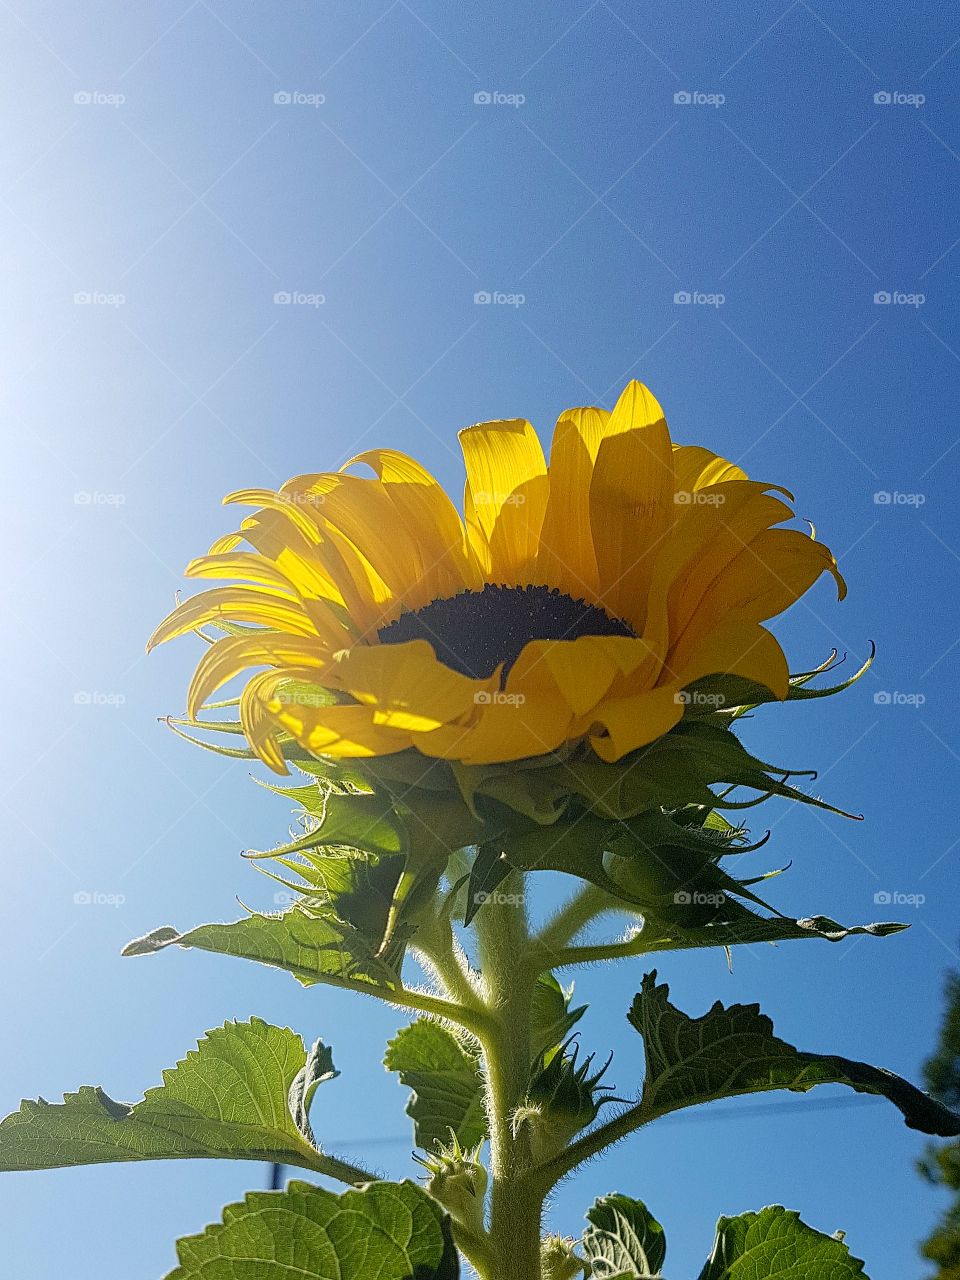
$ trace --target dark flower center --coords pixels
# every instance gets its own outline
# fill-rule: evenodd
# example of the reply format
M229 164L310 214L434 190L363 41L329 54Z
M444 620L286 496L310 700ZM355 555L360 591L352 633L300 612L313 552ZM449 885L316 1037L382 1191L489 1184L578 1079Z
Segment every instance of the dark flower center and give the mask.
M415 611L406 612L379 631L380 642L390 644L424 638L432 644L439 660L457 672L476 678L488 678L502 663L504 678L528 642L535 640L572 640L585 636L631 636L635 634L624 620L611 617L602 608L545 586L510 587L488 584L480 591L465 591L451 598L439 599Z

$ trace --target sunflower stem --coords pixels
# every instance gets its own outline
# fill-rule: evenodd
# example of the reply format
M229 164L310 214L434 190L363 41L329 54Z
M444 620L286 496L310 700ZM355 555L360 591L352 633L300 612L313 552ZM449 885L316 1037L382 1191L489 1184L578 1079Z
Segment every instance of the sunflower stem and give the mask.
M534 944L548 956L554 952L560 952L591 923L609 911L625 911L625 904L616 900L606 891L595 885L588 883L581 888L553 915L534 940Z
M487 1269L479 1268L483 1280L540 1280L540 1228L544 1195L532 1175L533 1163L526 1134L513 1132L513 1113L526 1097L531 1067L531 1006L538 971L529 963L530 937L524 899L523 873L513 872L502 884L497 895L483 905L475 921L488 1021L480 1036L486 1067L486 1098L491 1150L490 1257Z

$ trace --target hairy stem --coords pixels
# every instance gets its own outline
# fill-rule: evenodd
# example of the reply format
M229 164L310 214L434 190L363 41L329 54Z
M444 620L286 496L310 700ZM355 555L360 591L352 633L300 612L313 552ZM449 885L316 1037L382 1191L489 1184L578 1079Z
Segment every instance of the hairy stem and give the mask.
M589 883L581 887L552 917L540 932L535 941L545 952L558 951L568 945L587 925L608 911L624 911L624 905L613 899L609 893L597 886Z
M540 1273L540 1226L543 1196L531 1176L532 1161L526 1136L512 1132L512 1114L526 1096L531 1065L531 1003L537 973L529 961L530 939L524 902L522 874L514 872L504 881L495 900L486 903L475 918L489 1025L479 1034L486 1063L487 1106L491 1148L490 1264L479 1273L487 1280L538 1280Z

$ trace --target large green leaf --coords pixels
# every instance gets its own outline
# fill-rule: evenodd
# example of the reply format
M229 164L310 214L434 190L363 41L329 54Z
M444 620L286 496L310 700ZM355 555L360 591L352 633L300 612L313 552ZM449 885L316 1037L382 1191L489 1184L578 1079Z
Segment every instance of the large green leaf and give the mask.
M960 1136L960 1117L894 1073L839 1056L802 1052L773 1035L772 1021L754 1005L723 1006L718 1002L701 1018L691 1018L670 1004L667 985L657 985L655 970L644 977L641 991L635 998L628 1018L645 1042L646 1073L640 1105L645 1121L684 1107L733 1096L777 1089L806 1091L819 1084L843 1084L858 1092L886 1096L902 1113L908 1127L943 1137Z
M85 1086L58 1104L29 1100L0 1124L0 1169L7 1171L122 1161L186 1158L250 1159L296 1165L328 1174L335 1163L316 1148L306 1114L316 1086L336 1075L330 1050L318 1041L308 1055L297 1034L256 1019L243 1023L229 1023L208 1033L176 1067L163 1073L163 1085L149 1090L138 1104L117 1103L100 1088Z
M305 985L349 982L393 988L397 985L397 970L375 955L373 943L360 931L341 919L326 905L308 901L296 905L279 915L252 915L232 923L202 925L182 934L168 925L128 944L122 954L129 956L147 955L172 945L191 947L252 960L287 970Z
M720 1217L717 1226L717 1235L712 1252L698 1280L866 1280L862 1262L852 1256L840 1238L823 1234L805 1225L796 1213L779 1206L770 1206L757 1213L747 1213L734 1217Z
M586 1215L590 1225L582 1236L582 1249L591 1265L590 1275L600 1280L658 1277L666 1255L666 1240L662 1226L649 1212L642 1202L620 1194L611 1194L596 1201Z
M339 1195L303 1182L291 1182L284 1192L255 1192L224 1210L222 1223L209 1226L202 1234L180 1240L177 1246L179 1265L166 1280L372 1280L458 1280L459 1266L447 1219L440 1206L415 1184L379 1182Z
M388 1045L384 1062L385 1068L399 1073L401 1083L412 1090L406 1110L414 1121L416 1145L432 1153L437 1142L449 1143L451 1129L463 1149L474 1147L486 1137L487 1128L483 1105L482 1083L477 1057L466 1048L455 1035L437 1023L426 1019L419 1019L400 1031Z

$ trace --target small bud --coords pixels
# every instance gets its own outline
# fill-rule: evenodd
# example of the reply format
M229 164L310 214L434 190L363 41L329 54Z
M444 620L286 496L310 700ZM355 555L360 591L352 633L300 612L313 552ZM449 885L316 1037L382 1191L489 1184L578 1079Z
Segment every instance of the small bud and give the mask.
M603 1102L612 1100L601 1095L608 1087L598 1085L611 1059L595 1074L589 1075L594 1056L590 1054L580 1066L577 1062L579 1046L575 1044L572 1053L568 1052L571 1040L542 1056L530 1086L527 1100L514 1112L513 1125L515 1134L526 1128L534 1158L538 1160L548 1159L562 1150L579 1131L593 1122Z
M586 1273L586 1265L574 1252L575 1241L571 1238L554 1235L545 1237L541 1243L541 1272L542 1280L572 1280Z
M477 1236L484 1232L484 1202L488 1179L487 1170L479 1159L482 1143L467 1151L463 1150L455 1133L451 1129L449 1145L437 1142L435 1154L422 1157L418 1155L414 1157L427 1171L430 1176L425 1180L428 1192L447 1210L452 1219Z

